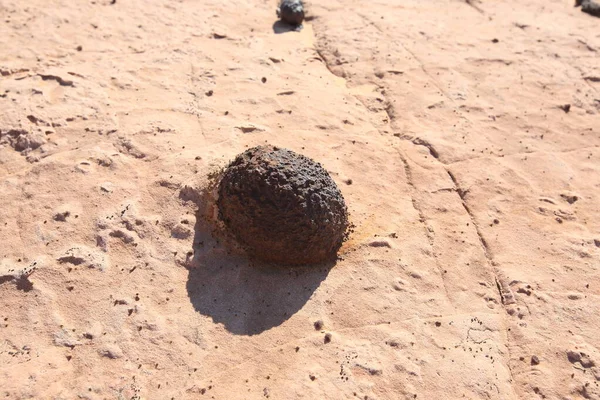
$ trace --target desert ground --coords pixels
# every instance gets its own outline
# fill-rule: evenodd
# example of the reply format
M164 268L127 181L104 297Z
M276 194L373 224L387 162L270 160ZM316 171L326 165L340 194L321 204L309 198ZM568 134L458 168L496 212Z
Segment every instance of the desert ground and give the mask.
M308 21L296 32L277 22L275 0L250 0L243 2L135 0L1 0L0 13L0 399L600 399L600 19L584 13L569 0L464 0L398 1L312 0L306 4ZM258 265L217 238L201 217L207 213L201 191L210 176L244 150L264 143L284 147L322 163L344 194L354 229L335 263L297 268Z

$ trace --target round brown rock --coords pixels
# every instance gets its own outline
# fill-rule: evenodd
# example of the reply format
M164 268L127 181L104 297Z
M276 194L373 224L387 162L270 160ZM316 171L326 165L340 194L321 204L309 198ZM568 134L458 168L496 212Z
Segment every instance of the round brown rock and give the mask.
M241 154L225 169L218 188L218 205L220 217L227 228L246 249L251 257L264 261L292 265L319 263L334 259L344 239L348 225L347 209L342 195L335 183L320 164L304 156L286 149L269 146L259 146L248 150Z
M304 6L302 0L281 0L277 12L277 14L282 21L288 24L295 26L301 26L305 17Z

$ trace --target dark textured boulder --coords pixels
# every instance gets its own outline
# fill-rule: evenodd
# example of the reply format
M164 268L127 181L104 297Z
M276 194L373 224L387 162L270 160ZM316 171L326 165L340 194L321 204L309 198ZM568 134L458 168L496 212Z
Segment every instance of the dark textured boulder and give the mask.
M219 183L217 204L221 219L230 233L244 246L251 257L267 262L294 265L319 263L335 259L337 252L345 238L348 225L347 209L342 194L325 169L313 160L289 150L270 146L260 146L248 150L237 156L225 170Z
M576 0L575 5L576 7L581 6L581 10L584 12L597 17L600 17L600 3L597 2L593 0Z
M282 0L279 5L277 12L278 17L284 22L294 26L298 26L302 24L305 16L304 11L304 6L301 0Z

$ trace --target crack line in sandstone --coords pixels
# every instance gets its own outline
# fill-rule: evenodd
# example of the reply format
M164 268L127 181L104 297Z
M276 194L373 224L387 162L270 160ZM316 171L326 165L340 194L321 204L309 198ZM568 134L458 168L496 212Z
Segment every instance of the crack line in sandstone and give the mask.
M499 292L500 300L504 305L504 297L502 293L500 282L487 243L475 221L474 217L465 200L465 195L467 192L463 191L453 174L446 168L446 164L439 160L439 153L432 144L423 139L417 137L410 140L412 144L425 146L433 157L439 161L449 175L455 186L458 195L464 208L471 220L475 228L476 233L479 239L487 261L491 268L497 285L500 287ZM430 79L450 101L454 102L439 86L436 80L428 73L423 64L416 55L402 44L401 45L419 64L424 72ZM414 197L411 195L413 205L425 227L426 233L432 247L433 239L426 223L424 214ZM409 165L407 160L397 148L399 155L404 165L408 183L412 191L416 191ZM329 62L322 54L323 52L316 43L314 47L316 51L323 60L327 69L332 75L337 76L332 70ZM362 18L383 34L383 31L367 17L361 14L357 14ZM367 110L369 109L360 98L354 96ZM397 137L409 141L409 137L402 135ZM392 117L386 109L391 125ZM440 268L434 252L433 254L436 264ZM448 293L444 283L447 295Z
M409 54L429 80L440 92L448 101L456 106L457 104L455 100L444 90L442 86L432 74L427 69L424 62L410 49L401 41L397 41L402 49ZM387 32L382 29L368 17L360 13L356 14L378 31L385 36L389 36ZM459 107L455 107L455 111L459 117L465 120L473 126L473 123L466 113L463 112ZM390 119L390 127L393 118L388 111L387 106L385 111ZM469 3L469 4L475 8L477 7ZM472 0L464 0L468 2ZM383 97L387 99L387 95ZM388 100L388 104L391 105Z
M480 157L470 157L449 162L445 162L438 157L440 157L439 153L430 142L419 137L415 137L408 135L395 133L394 136L402 140L410 141L414 144L423 146L427 148L432 156L445 166L451 166L463 162L476 160L480 160L504 158L523 155L524 156L532 155L534 156L542 154L549 154L553 155L558 154L566 154L579 151L596 149L600 148L600 145L587 146L560 151L545 151L541 150L537 151L531 151L502 154L491 154Z
M399 149L396 149L403 163L408 184L412 193L411 194L411 199L413 207L418 213L420 222L423 224L424 230L429 242L434 262L438 270L446 296L452 307L456 309L456 305L452 301L444 276L444 271L435 253L434 238L431 231L431 227L427 224L425 214L415 198L413 193L417 191L412 178L412 172L407 160L402 154ZM316 43L314 47L317 53L323 60L327 69L332 75L337 76L332 70L328 61L322 54L322 51ZM394 118L393 114L390 110L392 104L388 101L385 110L389 122L388 124L391 128L391 124ZM371 112L363 100L356 96L354 96L367 111ZM436 158L437 152L433 146L429 145L429 149L432 155ZM422 143L429 143L421 140ZM363 19L368 19L361 15ZM382 133L380 129L376 128ZM386 96L383 97L387 100Z
M479 12L479 13L484 14L483 8L482 10L479 6L477 6L473 0L464 0L465 3Z
M574 65L574 69L578 71L580 73L581 77L585 84L595 92L597 93L598 92L595 86L590 83L588 79L586 79L586 74L580 66ZM562 64L567 67L571 67L572 66L562 61L561 62Z
M441 85L427 69L421 59L401 41L399 41L400 46L417 62L420 68L433 84L451 103L456 104L453 98L443 89ZM535 152L528 152L499 155L490 155L491 158L502 158L508 156L512 156L524 154L541 153L560 154L580 150L580 149L575 149L559 152L545 152L541 151ZM418 137L413 140L424 142L422 143L413 142L418 145L423 145L428 148L433 157L439 160L439 154L436 150L432 151L433 146L428 142ZM383 30L369 18L363 14L358 13L356 14L382 34L387 36L387 33ZM450 165L460 162L475 159L486 158L484 157L475 157L473 158L467 158L449 163L444 162L440 160L443 165ZM466 4L472 7L478 11L484 13L482 9L475 5L473 0L464 0ZM456 111L460 117L473 124L471 120L466 114L457 108ZM386 106L385 110L388 116L390 123L395 119ZM587 85L594 91L598 91L595 87L589 83L586 79L583 79ZM585 74L580 68L576 67L583 78ZM581 149L596 148L600 146L588 146ZM329 64L326 62L327 66L329 70ZM387 103L391 106L391 103Z
M415 53L406 46L400 41L399 43L405 51L409 53L414 60L418 63L422 71L430 80L435 86L448 100L454 104L457 104L452 97L446 92L435 78L429 72L426 68L424 63L417 57ZM467 121L471 122L469 118L461 112L460 111L461 116L467 120Z
M341 77L336 74L335 74L331 68L330 63L327 59L323 54L323 52L318 45L319 44L315 44L314 48L318 55L322 60L325 65L325 66L329 72L333 75L337 77Z
M416 201L415 194L417 191L412 175L412 171L406 157L402 153L400 149L396 149L401 160L404 166L407 182L410 188L411 194L411 200L413 207L417 212L419 216L419 220L423 225L425 233L428 239L434 261L440 275L446 296L453 307L456 308L452 300L444 278L444 271L439 262L438 258L435 253L435 239L427 220L426 216L417 200Z
M474 216L472 212L468 206L466 200L466 194L467 192L462 189L453 173L447 169L446 171L456 188L456 191L460 198L463 206L466 212L470 218L475 228L476 233L478 237L485 256L490 266L494 267L495 262L493 262L487 242L483 236L478 225L475 220Z
M202 122L200 116L200 106L196 83L199 81L196 77L195 69L193 63L190 63L190 83L193 90L192 92L188 92L193 96L192 104L194 108L193 113L197 118L201 133L203 137L206 137L204 131Z
M422 209L416 200L413 194L411 194L411 200L413 207L418 213L420 222L423 224L425 233L429 243L434 261L440 275L446 296L452 307L456 309L456 307L451 298L444 278L444 272L435 253L434 242L434 238L431 232L430 227L427 223L425 215ZM399 149L396 149L401 160L402 160L407 178L407 182L410 187L411 192L417 192L412 177L412 172L406 158L401 153ZM317 53L323 60L327 69L332 75L337 76L332 70L328 61L322 54L322 50L315 44L315 50ZM388 106L384 108L390 125L394 118L393 113L388 109L391 108L391 103L388 102ZM437 152L429 143L421 140L421 143L425 143L429 144L429 149L432 155L436 158ZM356 96L354 96L367 111L371 112L363 101L363 100ZM362 17L366 19L363 15Z
M429 149L431 155L438 160L448 174L454 185L461 202L474 227L487 262L490 268L499 293L500 298L503 308L510 304L514 304L514 297L510 288L506 288L499 276L488 243L482 234L478 224L476 222L475 218L466 201L466 196L468 192L463 189L454 175L447 169L445 164L438 159L434 154L440 155L431 143L424 141L417 143L408 137L399 137L404 140L407 140L416 145L422 145ZM511 383L515 381L511 365L510 364L512 357L510 348L510 344L507 331L506 344L508 355L506 366L510 375ZM403 162L407 165L407 160L400 154ZM412 182L409 178L409 184L414 187Z
M506 303L504 289L494 262L493 258L486 240L484 238L472 212L468 206L466 200L466 195L455 176L447 168L446 171L456 187L456 191L460 198L463 206L469 217L475 229L476 233L479 238L481 246L488 264L491 268L503 308L505 308L507 304ZM511 365L510 365L512 357L510 347L510 342L507 331L506 341L507 340L506 346L508 353L508 359L506 363L512 383L515 381Z
M425 147L429 150L430 154L436 159L439 159L439 154L432 144L425 140L418 137L417 137L412 140L412 142L416 145L420 145Z
M440 92L452 103L456 104L454 100L450 97L433 76L428 72L420 58L418 58L414 52L406 47L402 41L397 41L400 45L418 64L423 73L424 73ZM368 24L372 26L383 35L388 36L387 33L383 30L368 17L363 14L358 13L356 14L368 23ZM462 116L466 119L469 120L466 116Z
M487 262L490 267L496 283L499 288L500 300L504 306L502 293L500 290L498 275L488 249L487 243L483 237L478 226L475 222L474 216L469 209L464 198L465 194L455 178L439 158L439 153L432 144L417 137L422 143L415 143L411 141L414 145L422 145L428 148L431 155L441 164L448 174L456 187L455 189L461 200L462 204L474 226L484 252ZM425 222L423 213L418 206L414 197L411 193L411 198L413 206L418 213L425 227L426 233L432 247L432 253L437 267L440 269L439 263L434 251L428 226ZM438 88L444 96L454 103L454 100L445 93L434 78L427 72L422 62L409 50L402 43L401 45L420 65L423 71ZM417 191L412 179L412 175L408 161L401 153L398 148L396 149L404 165L408 183L412 190ZM506 346L508 353L508 357L506 365L510 376L511 383L515 382L511 365L510 364L512 357L507 333L506 342ZM332 70L330 64L326 58L321 55L322 51L317 42L314 47L316 51L323 60L327 69L332 75L337 76ZM384 32L364 15L357 14L362 18L367 21L383 34ZM455 307L450 298L448 292L442 272L441 277L447 297L451 304ZM388 116L390 129L393 119L386 107L386 112ZM370 112L371 112L363 101L359 97L353 96ZM387 96L383 96L387 101Z
M474 160L483 160L488 159L503 158L522 155L528 155L549 154L567 154L573 152L581 151L586 150L590 150L600 148L600 145L593 146L588 146L561 151L542 151L544 150L525 152L520 152L501 155L491 155L480 157L467 158L446 163L442 162L444 165L448 166L456 164L462 162Z

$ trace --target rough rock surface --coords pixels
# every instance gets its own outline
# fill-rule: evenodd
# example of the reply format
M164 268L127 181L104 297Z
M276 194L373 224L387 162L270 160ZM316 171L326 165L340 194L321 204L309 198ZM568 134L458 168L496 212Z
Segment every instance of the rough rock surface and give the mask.
M277 14L283 22L293 25L302 25L305 15L303 2L299 0L282 0L279 6Z
M219 185L218 205L221 218L234 236L247 248L250 255L265 261L288 264L307 264L323 262L334 258L343 241L348 224L347 211L342 194L327 172L321 165L306 157L289 150L270 146L260 146L248 150L237 157L226 169Z
M243 399L252 400L360 399L383 400L440 399L539 400L600 398L600 89L598 20L574 7L571 0L499 0L313 1L301 32L273 34L274 2L260 0L224 1L102 0L2 0L0 10L0 399ZM202 230L195 201L181 199L186 185L196 188L207 172L251 147L268 143L295 150L325 165L342 190L355 228L333 268L257 268ZM67 248L99 250L107 263L104 270L88 267L89 259L60 262Z
M576 6L581 6L581 10L584 12L597 17L600 17L600 3L597 2L592 0L577 0L576 2Z

